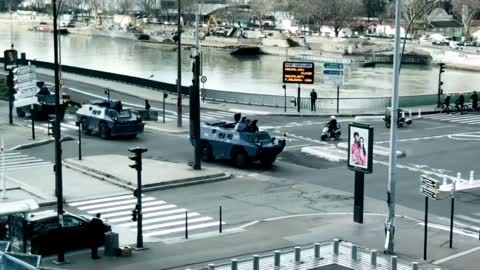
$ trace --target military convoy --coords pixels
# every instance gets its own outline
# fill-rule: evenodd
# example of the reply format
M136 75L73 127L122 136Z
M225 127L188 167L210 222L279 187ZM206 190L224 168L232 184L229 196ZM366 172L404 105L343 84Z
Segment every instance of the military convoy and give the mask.
M236 166L240 168L246 168L252 162L258 161L265 167L271 167L277 157L283 150L286 144L286 140L272 137L265 131L259 131L256 120L251 121L245 117L241 118L241 114L235 114L235 122L230 123L224 122L206 123L202 125L200 139L201 137L202 160L207 161L211 161L223 159L231 161Z
M130 110L123 108L121 101L102 100L100 101L93 101L87 104L83 104L81 108L77 110L76 114L77 120L80 123L82 132L87 135L93 132L97 132L104 140L114 136L123 136L129 138L134 138L144 130L144 124L141 118Z

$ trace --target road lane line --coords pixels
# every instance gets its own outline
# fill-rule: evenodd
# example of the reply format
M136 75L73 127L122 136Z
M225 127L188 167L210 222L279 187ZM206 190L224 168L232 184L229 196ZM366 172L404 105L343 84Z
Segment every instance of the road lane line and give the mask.
M442 259L437 260L431 263L433 264L437 264L435 265L441 264L454 259L470 254L479 250L480 250L480 246L474 248L455 254L454 254L450 256L446 257Z
M161 228L170 227L179 225L183 225L185 224L185 220L181 220L179 221L171 222L159 224L155 225L145 226L142 228L144 232L149 230L153 230ZM199 217L201 218L189 219L188 221L188 225L192 224L190 223L195 223L200 222L213 220L213 218L209 217ZM132 229L132 231L137 231L136 227L135 229ZM183 226L182 229L184 229Z
M173 233L177 232L181 232L185 230L185 229L182 225L182 227L167 230L157 231L158 232L144 233L143 235L148 237L149 236L153 236L164 235ZM219 222L209 222L211 223L207 223L196 225L188 225L188 230L190 231L192 230L205 228L209 227L218 226L219 224ZM223 221L222 224L225 224Z

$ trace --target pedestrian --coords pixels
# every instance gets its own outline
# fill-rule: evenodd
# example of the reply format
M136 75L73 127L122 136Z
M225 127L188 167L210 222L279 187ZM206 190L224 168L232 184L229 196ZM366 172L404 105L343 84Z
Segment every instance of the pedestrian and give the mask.
M89 224L89 230L91 253L91 258L96 260L101 258L98 254L98 248L103 245L104 241L104 231L105 233L104 225L103 221L100 219L101 215L102 214L98 213L97 212L96 217L92 218L92 219Z
M478 111L479 107L478 109L478 101L479 101L477 92L475 91L474 91L470 98L472 101L472 106L473 110L474 110Z
M316 111L316 106L317 94L313 88L310 94L311 100L311 111Z
M150 110L151 107L148 100L146 98L145 103L145 110Z
M458 98L455 103L456 105L457 110L459 110L461 114L463 114L463 110L465 99L463 91Z

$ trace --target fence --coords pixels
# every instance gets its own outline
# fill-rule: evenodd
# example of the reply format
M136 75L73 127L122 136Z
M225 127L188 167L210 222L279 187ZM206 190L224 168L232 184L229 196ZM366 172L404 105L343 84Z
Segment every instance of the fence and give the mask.
M142 87L150 88L157 91L165 91L177 93L177 85L142 78L119 74L95 70L65 65L62 65L63 72L125 83ZM206 100L252 105L284 108L285 104L285 97L280 95L271 95L247 93L210 89L204 89L205 97ZM360 98L340 98L339 105L341 111L346 110L354 112L377 111L383 110L390 105L390 97L364 97ZM435 105L437 102L437 95L419 95L417 96L401 96L399 102L401 107L405 107L429 105ZM321 98L317 100L316 107L320 110L336 110L337 102L336 98ZM29 60L22 58L19 63L25 65L29 62L38 67L49 69L54 69L53 63L34 60ZM300 109L310 109L310 98L301 98ZM289 102L297 97L287 96L286 108L294 108L294 102ZM182 95L188 95L188 87L182 85ZM3 62L3 58L0 58L0 62Z

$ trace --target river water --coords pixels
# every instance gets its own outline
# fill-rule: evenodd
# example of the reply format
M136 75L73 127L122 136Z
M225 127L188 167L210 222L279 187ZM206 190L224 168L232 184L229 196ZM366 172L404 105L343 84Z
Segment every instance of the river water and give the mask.
M176 76L176 51L171 48L153 48L131 41L116 39L75 35L65 35L61 41L62 51L61 56L63 64L76 66L141 77L145 78L154 75L152 79L175 84ZM205 50L203 73L209 78L204 87L211 89L255 93L283 95L282 82L282 64L285 58L280 56L236 57L222 51L212 50ZM392 80L392 65L382 65L375 68L347 67L344 85L341 89L341 97L389 96L391 92ZM438 68L434 66L403 66L401 72L400 95L435 94L437 90L438 76ZM18 51L27 53L27 58L53 62L53 35L49 33L23 31L14 33L14 41L15 47ZM480 81L480 73L452 70L448 70L444 75L444 89L448 92L470 91L475 90L474 83ZM302 85L302 96L308 96L311 88L316 88L319 97L331 97L336 95L336 90L334 86L322 84L322 76L321 63L316 63L315 85ZM182 49L182 80L184 85L190 84L192 77L190 59L190 51ZM10 48L10 26L0 21L0 48ZM296 95L297 85L288 85L288 95Z

